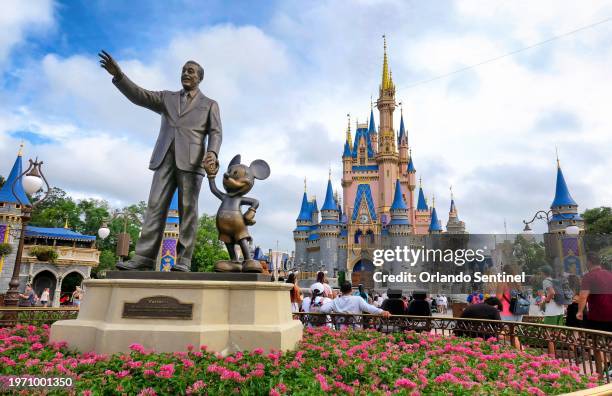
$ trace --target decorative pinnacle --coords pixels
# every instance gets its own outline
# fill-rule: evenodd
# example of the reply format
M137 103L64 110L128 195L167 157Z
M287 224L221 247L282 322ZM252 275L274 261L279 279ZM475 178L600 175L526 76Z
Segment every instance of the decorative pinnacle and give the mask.
M386 35L383 34L384 48L383 65L381 90L386 90L392 88L392 81L390 77L389 69L388 65L387 48L386 39Z
M331 164L329 167L329 175L328 180L331 180L331 172L332 174L331 168Z
M68 218L66 218L65 221L64 229L68 229L69 228L68 225Z
M403 103L400 101L398 104L400 108L400 113L403 118Z
M372 93L370 99L371 110L373 110L374 104L373 97Z
M419 177L419 188L422 188L422 177Z
M23 150L24 144L23 139L20 144L19 151L18 149L18 154L17 154L20 158L23 154Z
M432 194L432 208L436 207L435 206L435 196L436 195Z
M347 127L346 138L349 145L350 146L352 146L352 140L350 122L350 113L347 113Z
M558 147L556 146L555 145L556 159L558 168L560 168L560 163L558 151Z
M305 176L304 178L304 191L306 194L307 190L307 180Z
M453 200L453 196L452 185L449 187L451 198L451 200Z

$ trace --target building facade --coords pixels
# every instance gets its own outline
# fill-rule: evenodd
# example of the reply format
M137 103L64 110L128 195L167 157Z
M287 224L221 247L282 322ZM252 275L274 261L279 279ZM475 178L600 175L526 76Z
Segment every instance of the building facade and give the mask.
M295 266L305 271L323 270L335 275L342 271L355 283L364 283L371 287L378 286L372 283L372 273L377 270L373 264L373 252L377 249L394 248L398 246L423 246L426 235L444 233L466 234L465 223L459 219L458 212L452 194L447 231L443 230L432 198L432 205L428 205L421 181L417 187L416 170L402 112L400 110L399 129L395 127L396 91L389 65L385 40L383 58L382 75L378 98L375 105L378 111L378 128L376 124L372 106L368 123L357 123L353 141L350 119L347 128L342 159L342 200L333 190L330 174L323 204L319 210L316 198L309 199L305 188L294 234L295 248ZM399 263L388 263L380 270L395 273L400 269Z
M100 253L95 246L96 236L84 235L69 229L67 225L63 228L36 227L27 225L25 230L23 251L19 275L20 283L19 291L23 291L26 284L31 284L39 297L45 288L49 288L53 306L59 306L61 298L69 296L82 281L90 277L92 268L98 266ZM0 294L4 294L8 290L14 267L22 227L21 220L21 202L29 202L27 197L20 183L13 183L22 172L22 155L20 150L8 177L0 190L0 243L8 243L11 247L11 253L4 257L0 257ZM52 262L41 260L36 255L36 249L41 246L53 248L59 257Z

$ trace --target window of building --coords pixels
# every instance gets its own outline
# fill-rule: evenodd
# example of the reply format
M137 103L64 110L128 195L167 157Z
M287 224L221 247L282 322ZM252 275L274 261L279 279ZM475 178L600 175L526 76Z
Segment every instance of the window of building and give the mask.
M365 165L365 156L366 158L365 151L365 147L361 147L360 150L360 155L359 153L360 159L360 165Z

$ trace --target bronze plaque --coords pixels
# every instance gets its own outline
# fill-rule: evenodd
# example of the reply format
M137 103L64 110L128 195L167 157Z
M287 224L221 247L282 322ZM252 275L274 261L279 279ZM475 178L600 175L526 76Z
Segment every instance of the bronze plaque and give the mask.
M181 303L175 298L168 296L153 296L143 298L135 303L124 302L122 317L125 318L155 319L177 319L188 320L192 319L193 303Z

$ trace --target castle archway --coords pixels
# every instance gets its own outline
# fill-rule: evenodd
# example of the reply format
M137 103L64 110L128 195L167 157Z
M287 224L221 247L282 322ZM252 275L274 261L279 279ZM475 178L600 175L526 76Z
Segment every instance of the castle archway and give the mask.
M362 258L357 262L354 265L352 270L351 281L354 287L357 287L357 285L362 284L365 289L373 289L375 285L374 283L373 276L375 269L374 264L370 260Z
M32 286L37 296L41 296L45 288L50 288L49 299L51 299L47 302L51 303L53 298L57 282L57 278L52 272L48 270L44 270L35 275L32 282Z

